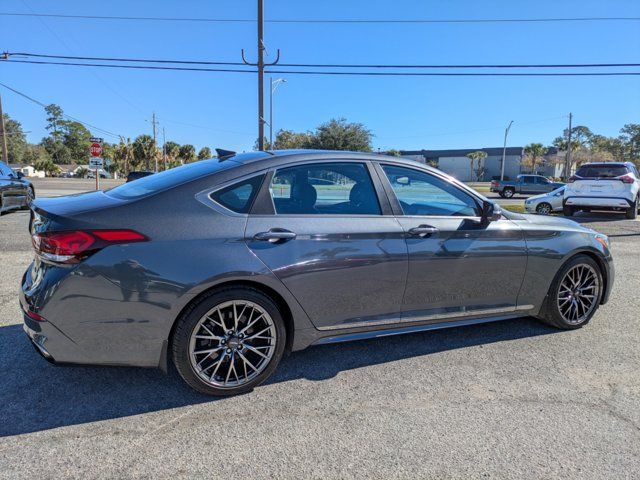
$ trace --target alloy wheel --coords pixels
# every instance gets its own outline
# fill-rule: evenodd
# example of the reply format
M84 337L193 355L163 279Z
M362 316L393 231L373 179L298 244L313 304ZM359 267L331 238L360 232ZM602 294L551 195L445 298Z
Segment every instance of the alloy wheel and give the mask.
M577 325L587 320L592 312L596 307L600 291L600 283L598 275L595 269L590 265L582 263L574 266L568 270L561 282L557 297L557 303L558 309L564 320L570 324Z
M551 206L547 203L541 203L536 209L537 213L544 215L549 215L551 212Z
M228 389L240 387L250 382L263 372L270 362L276 349L277 333L273 320L266 310L256 303L240 300L222 302L210 310L200 319L192 332L189 345L189 355L192 368L203 381L218 388Z

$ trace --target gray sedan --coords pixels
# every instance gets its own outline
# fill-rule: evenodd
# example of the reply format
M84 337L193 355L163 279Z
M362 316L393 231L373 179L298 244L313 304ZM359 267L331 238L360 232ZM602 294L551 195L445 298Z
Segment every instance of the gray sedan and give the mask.
M190 164L140 179L106 191L33 201L30 228L36 257L24 275L20 299L27 333L41 355L55 362L168 368L171 361L187 384L206 394L227 395L249 391L271 375L284 353L315 345L530 316L563 330L583 327L609 297L614 277L608 238L568 220L503 212L496 205L444 173L408 160L371 154L324 151L257 152L239 155L221 150L220 158Z

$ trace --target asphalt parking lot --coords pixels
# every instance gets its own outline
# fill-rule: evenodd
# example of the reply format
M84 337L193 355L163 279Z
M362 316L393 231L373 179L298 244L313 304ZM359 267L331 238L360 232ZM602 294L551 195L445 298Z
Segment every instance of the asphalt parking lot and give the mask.
M640 469L640 303L640 222L624 220L622 215L579 215L576 219L612 237L617 278L611 299L584 329L560 333L529 318L461 328L311 348L285 358L271 381L245 396L217 400L190 391L173 372L129 368L53 367L37 355L22 332L17 296L21 275L33 257L27 231L28 213L18 212L0 216L0 478L242 478L246 477L307 478L449 478L472 477L517 478L636 478Z

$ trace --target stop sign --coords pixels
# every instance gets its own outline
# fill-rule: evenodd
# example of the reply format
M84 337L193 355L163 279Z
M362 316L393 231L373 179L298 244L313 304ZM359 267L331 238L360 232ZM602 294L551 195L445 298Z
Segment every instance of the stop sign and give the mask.
M92 143L90 149L90 153L92 157L100 157L102 153L102 148L100 144L98 143Z

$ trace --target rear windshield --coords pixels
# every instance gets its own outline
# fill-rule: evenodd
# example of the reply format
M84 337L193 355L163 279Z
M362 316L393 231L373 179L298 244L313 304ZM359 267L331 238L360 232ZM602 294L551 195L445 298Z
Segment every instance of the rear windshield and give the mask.
M576 172L576 176L584 178L614 178L630 173L627 167L623 165L583 165Z
M165 171L146 176L113 188L105 192L108 195L119 199L128 200L144 197L205 176L230 166L234 165L233 162L219 162L216 160L205 160L170 169Z

